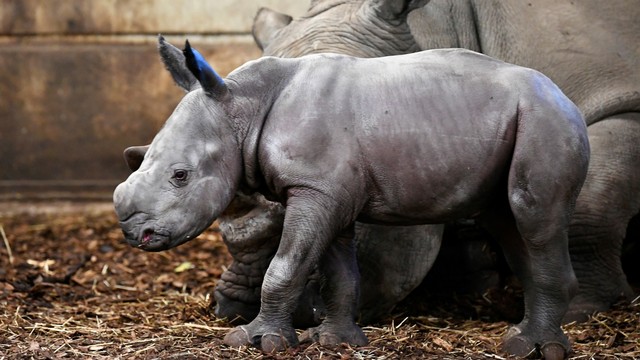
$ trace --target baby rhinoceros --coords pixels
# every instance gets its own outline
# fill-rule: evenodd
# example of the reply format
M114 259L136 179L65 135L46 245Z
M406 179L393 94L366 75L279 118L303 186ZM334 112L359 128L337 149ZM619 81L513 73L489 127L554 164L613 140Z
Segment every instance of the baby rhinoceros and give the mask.
M223 80L187 42L182 60L167 66L178 84L189 91L152 142L138 170L114 190L114 204L127 242L150 252L170 249L196 237L223 212L237 192L258 192L287 206L282 239L263 280L260 312L252 322L229 331L224 341L231 346L254 345L270 352L300 343L290 320L310 273L317 265L324 277L322 295L328 309L322 323L304 336L328 346L344 342L363 346L368 340L354 320L358 296L358 275L353 240L354 222L409 225L446 222L458 218L475 218L498 238L511 267L524 285L525 318L508 332L502 348L510 354L525 355L538 348L547 358L564 357L570 345L559 324L577 287L567 248L567 229L573 206L587 172L589 149L585 125L580 111L547 77L531 69L508 64L471 51L459 49L432 50L406 55L367 59L328 54L291 59L264 57L236 69Z

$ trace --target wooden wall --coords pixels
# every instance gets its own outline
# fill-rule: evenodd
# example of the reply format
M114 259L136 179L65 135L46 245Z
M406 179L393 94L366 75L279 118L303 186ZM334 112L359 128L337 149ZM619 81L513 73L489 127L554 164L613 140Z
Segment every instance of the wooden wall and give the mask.
M250 34L253 17L261 5L294 15L302 14L309 4L307 0L0 0L0 200L45 199L109 199L113 188L129 174L122 157L122 150L127 146L149 143L183 95L163 67L156 52L157 33L162 33L171 42L181 48L186 37L223 76L246 61L259 57L260 53Z

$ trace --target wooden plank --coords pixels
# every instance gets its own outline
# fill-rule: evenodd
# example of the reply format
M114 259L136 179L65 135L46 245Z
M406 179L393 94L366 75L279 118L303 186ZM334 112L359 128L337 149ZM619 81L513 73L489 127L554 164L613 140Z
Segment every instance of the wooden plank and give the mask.
M309 0L145 0L102 0L98 1L82 0L0 0L0 34L123 34L190 33L213 34L250 33L253 19L259 7L264 6L295 15L301 15L308 8Z
M49 44L29 45L0 45L0 83L3 89L0 98L0 192L5 197L18 197L30 188L37 189L48 183L57 189L69 188L67 184L77 192L79 188L110 187L125 179L129 172L122 158L122 150L128 146L148 143L173 110L184 93L175 85L159 60L155 44L130 44L124 43L92 44L57 42ZM226 37L224 41L193 42L223 76L241 64L260 55L250 36Z

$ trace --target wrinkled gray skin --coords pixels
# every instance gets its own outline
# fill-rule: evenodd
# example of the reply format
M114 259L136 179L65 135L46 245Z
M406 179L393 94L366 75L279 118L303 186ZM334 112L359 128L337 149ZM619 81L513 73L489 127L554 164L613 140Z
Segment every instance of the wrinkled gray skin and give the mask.
M433 264L439 249L443 230L441 225L407 226L393 226L357 222L355 226L355 238L359 261L358 266L361 275L360 292L361 296L358 305L358 318L361 323L370 323L389 313L394 306L420 284L424 276ZM217 219L226 245L234 260L218 281L214 294L216 302L215 316L229 319L236 323L246 323L255 318L260 310L260 294L262 282L270 262L277 250L282 232L285 212L281 204L267 200L259 194L246 195L238 194L230 207ZM307 327L320 324L326 312L325 305L320 295L321 277L317 270L308 281L293 318L296 327ZM420 251L416 257L416 247Z
M218 219L223 239L234 260L218 281L214 294L216 302L215 313L217 317L229 319L233 323L247 323L257 316L260 306L260 294L263 279L270 262L277 250L284 220L284 207L279 203L267 200L259 193L249 195L237 194L231 204ZM393 226L374 224L364 224L357 222L355 228L356 240L361 278L360 300L358 304L358 320L364 324L370 323L389 313L393 307L419 285L434 262L440 247L443 227L439 225ZM320 324L325 313L325 305L320 295L321 277L317 271L310 277L293 317L295 326L304 328ZM164 64L171 72L175 81L186 89L197 86L197 80L190 74L172 70L180 67L184 60L183 53L160 37L158 49ZM124 151L125 160L132 171L138 171L149 146L131 146Z
M487 0L472 1L454 0L412 1L398 0L315 0L306 15L295 20L267 9L259 11L254 24L254 36L266 55L293 57L325 51L346 53L364 57L384 56L435 48L462 47L478 51L499 59L539 70L551 78L583 112L587 123L592 154L587 178L577 202L569 233L572 263L580 284L579 293L573 300L565 321L584 320L595 311L605 310L620 298L633 299L633 294L621 266L620 258L623 239L629 222L640 213L640 20L640 7L636 0L583 0L579 1L563 0L511 1ZM420 8L407 15L412 6ZM416 254L420 254L420 247L415 247Z
M433 264L439 251L443 230L443 225L397 226L357 223L355 232L361 283L358 317L360 324L372 323L389 314L393 307L419 285ZM215 312L217 316L248 322L257 316L260 304L260 287L268 266L277 249L284 217L284 210L280 205L256 195L243 200L244 213L229 212L219 220L223 236L234 261L217 284L214 296L216 301ZM294 317L294 323L303 327L320 323L325 311L325 306L319 294L319 283L310 280ZM264 9L268 16L257 16L254 34L269 32L270 26L291 21L291 17ZM332 43L316 51L307 46L305 54L317 52L328 52L362 56L358 51ZM400 10L405 13L419 5L419 1L410 8ZM415 46L410 49L403 48L403 52L416 51ZM258 24L260 17L265 20Z
M359 285L354 239L354 222L406 225L443 222L465 217L475 217L497 237L513 270L524 286L525 318L510 330L503 347L509 354L524 355L539 348L548 357L563 357L570 346L559 325L577 286L567 248L567 232L574 203L587 172L589 148L584 120L578 108L547 78L537 71L510 65L467 50L434 50L404 56L364 59L335 55L316 55L295 59L261 58L233 71L224 82L207 66L187 60L188 67L199 80L200 87L187 80L185 66L167 66L178 83L190 90L153 140L138 170L116 188L113 202L127 242L146 251L160 251L180 245L198 235L228 208L236 193L259 193L286 206L282 237L263 280L260 312L254 320L229 332L224 341L231 346L256 345L269 352L298 344L291 317L310 274L318 266L325 280L321 292L328 311L321 325L308 331L305 337L325 345L364 344L368 341L355 322Z

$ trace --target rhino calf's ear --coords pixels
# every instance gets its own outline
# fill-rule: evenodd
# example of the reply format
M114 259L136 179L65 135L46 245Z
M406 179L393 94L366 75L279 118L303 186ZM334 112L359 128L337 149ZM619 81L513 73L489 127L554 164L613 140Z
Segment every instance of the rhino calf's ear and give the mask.
M124 155L125 161L132 172L137 171L140 167L143 161L145 155L148 150L149 144L144 146L135 146L129 147L124 150Z
M291 16L266 8L262 7L258 11L254 19L252 30L252 34L257 45L263 50L268 46L268 44L274 33L288 25L292 20Z
M162 35L158 35L158 50L162 61L174 80L175 83L187 92L191 91L201 86L198 81L189 70L186 66L185 62L185 58L181 50L166 41Z
M183 52L186 64L187 67L199 82L203 90L210 96L217 99L223 98L227 94L228 89L224 81L213 69L206 61L202 55L195 49L191 47L189 42L187 39Z
M368 0L369 4L381 18L388 20L396 19L403 16L407 16L411 11L425 6L431 0Z

